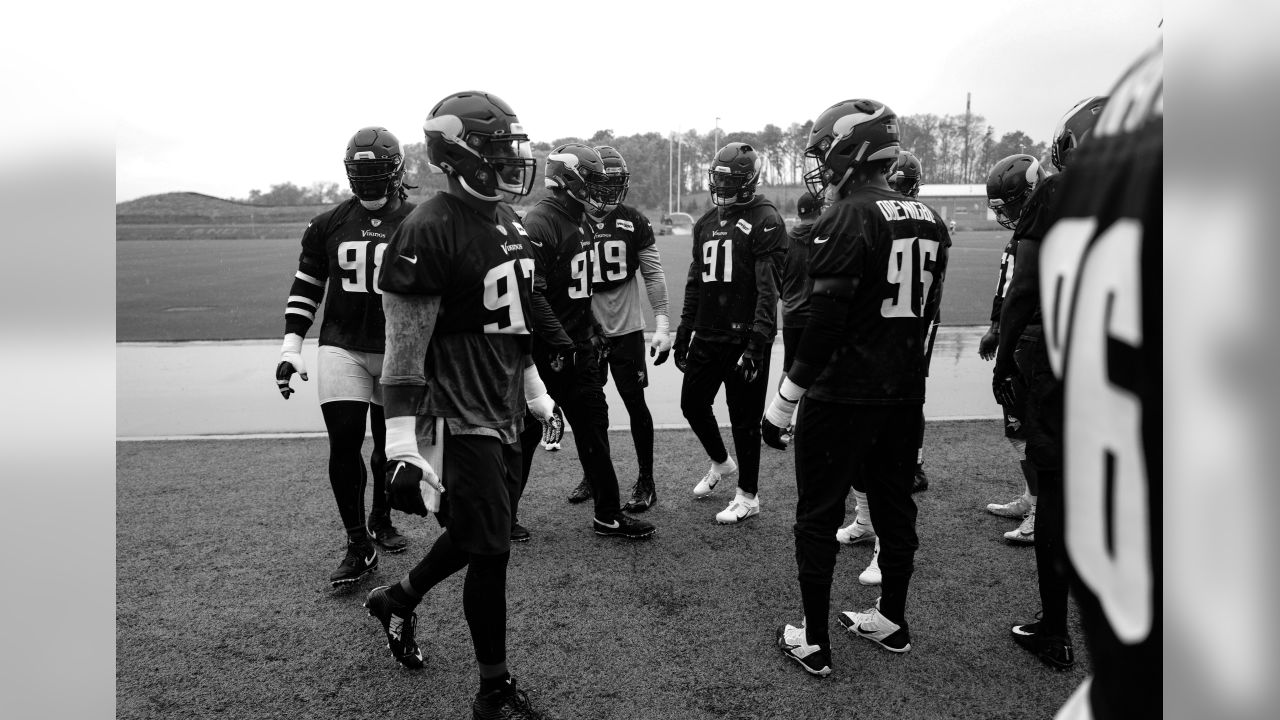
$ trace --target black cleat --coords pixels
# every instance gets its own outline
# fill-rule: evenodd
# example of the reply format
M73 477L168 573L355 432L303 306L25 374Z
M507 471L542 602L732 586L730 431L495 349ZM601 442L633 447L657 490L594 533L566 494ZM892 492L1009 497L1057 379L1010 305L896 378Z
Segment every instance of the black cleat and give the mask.
M656 488L651 474L640 474L637 479L631 491L631 498L622 508L623 512L637 513L644 512L656 503Z
M911 491L912 494L922 492L928 489L929 485L929 481L927 475L924 470L922 464L917 464L914 475Z
M645 521L633 518L620 512L611 518L610 522L605 522L598 519L593 519L593 528L598 535L624 537L634 539L647 537L655 533L656 529L653 525Z
M524 526L517 522L513 522L510 532L510 540L513 542L526 542L530 540L531 534Z
M408 539L399 533L392 523L389 514L385 516L370 516L368 528L371 537L377 545L387 552L393 554L404 551L409 545Z
M1040 632L1040 621L1015 626L1010 630L1014 640L1022 647L1036 656L1047 665L1059 670L1068 670L1074 666L1074 651L1070 638L1064 635L1046 635Z
M579 484L568 497L568 502L575 504L581 503L592 498L592 493L591 486L587 478L583 477Z
M388 593L389 586L380 586L370 592L364 604L370 615L381 623L387 639L387 647L397 661L408 668L417 669L423 667L423 656L415 641L416 614L412 609L395 602Z
M472 720L552 720L548 716L533 708L525 692L516 688L514 678L508 680L504 688L477 694L472 705Z
M361 544L348 543L346 556L340 565L330 576L331 585L335 587L356 582L374 570L378 564L378 557L376 549L367 541Z

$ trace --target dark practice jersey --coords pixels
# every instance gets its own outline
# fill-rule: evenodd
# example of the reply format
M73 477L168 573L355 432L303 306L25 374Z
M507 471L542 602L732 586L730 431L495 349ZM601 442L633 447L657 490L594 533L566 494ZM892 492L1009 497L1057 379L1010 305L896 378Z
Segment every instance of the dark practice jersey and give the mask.
M320 302L324 299L324 314L318 344L335 346L354 351L384 353L384 317L378 280L387 240L416 206L404 200L394 209L367 210L354 197L312 219L304 231L301 251L285 314L285 332L304 336L312 324Z
M1038 183L1027 202L1027 206L1017 225L1010 243L1033 242L1040 242L1048 231L1053 221L1053 204L1057 189L1063 176L1059 173L1048 177ZM1037 300L1035 308L1028 321L1028 326L1040 326L1042 322L1041 309ZM1000 310L1003 311L1003 299ZM1007 282L1004 290L1007 292ZM1008 277L1012 279L1012 272Z
M789 328L801 328L807 324L813 281L809 273L810 239L814 221L805 221L788 231L788 246L782 268L781 297L783 326Z
M1162 701L1162 463L1164 422L1162 401L1163 97L1162 50L1158 47L1133 66L1113 92L1093 132L1074 154L1057 196L1055 221L1043 241L1040 254L1042 301L1046 342L1054 373L1064 381L1064 439L1065 538L1095 669L1088 700L1096 719L1158 716Z
M787 245L785 224L773 204L762 196L758 195L748 204L711 209L695 223L692 235L692 260L687 278L681 324L692 327L701 339L739 339L755 332L771 341L776 333L777 304L781 267Z
M859 187L824 210L811 232L810 275L816 280L826 277L850 277L858 280L842 342L808 392L808 396L827 401L872 404L920 404L924 402L929 328L940 306L951 240L945 224L934 210L918 200L909 199L887 188Z
M544 293L554 314L571 340L576 344L589 341L594 324L591 307L592 277L595 272L591 235L581 211L572 210L552 195L539 201L526 215L524 220L528 235L528 245L535 262L535 271L545 283Z
M998 323L1003 305L1003 300L1007 291L1009 283L1015 269L1016 263L1017 240L1010 238L1002 252L998 279L992 303L992 310L990 318L992 322Z
M427 387L423 412L433 416L462 419L471 424L491 428L507 428L524 415L523 380L530 330L534 263L523 242L526 233L514 211L504 203L497 204L497 220L483 216L460 199L442 191L418 207L393 235L386 251L380 285L385 292L441 296L440 310L428 350L425 368Z
M650 222L641 212L627 205L618 205L612 212L598 220L588 217L587 224L590 230L594 253L592 280L593 291L610 290L622 285L635 276L640 266L639 251L655 245L655 239Z

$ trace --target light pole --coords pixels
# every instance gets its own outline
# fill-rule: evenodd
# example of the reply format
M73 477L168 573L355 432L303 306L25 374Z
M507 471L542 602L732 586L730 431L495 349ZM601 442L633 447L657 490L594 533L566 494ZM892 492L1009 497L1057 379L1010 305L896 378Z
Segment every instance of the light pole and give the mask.
M719 149L719 127L720 117L717 116L715 119L715 135L714 146L712 150L713 160L715 154Z
M668 218L673 210L673 185L672 181L674 170L674 140L673 133L669 133L669 162L668 185L668 207L667 214Z
M681 209L681 194L683 182L683 170L681 158L682 144L682 137L677 136L677 151L676 166L678 169L676 192L676 210L678 213Z

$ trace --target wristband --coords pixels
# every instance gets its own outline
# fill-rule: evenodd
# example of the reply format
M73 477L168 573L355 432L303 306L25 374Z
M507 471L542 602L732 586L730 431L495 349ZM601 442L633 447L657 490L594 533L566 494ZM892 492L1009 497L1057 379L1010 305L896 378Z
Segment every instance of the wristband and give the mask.
M669 333L669 319L667 315L655 315L655 334L662 333Z
M288 333L284 335L281 351L282 355L288 353L300 354L303 340L302 336L296 333Z
M531 364L524 370L524 396L527 403L538 398L547 393L546 387L539 374L535 365Z
M798 403L799 401L807 391L807 388L800 387L796 384L788 377L784 377L782 384L778 392L780 397L784 400L791 403Z

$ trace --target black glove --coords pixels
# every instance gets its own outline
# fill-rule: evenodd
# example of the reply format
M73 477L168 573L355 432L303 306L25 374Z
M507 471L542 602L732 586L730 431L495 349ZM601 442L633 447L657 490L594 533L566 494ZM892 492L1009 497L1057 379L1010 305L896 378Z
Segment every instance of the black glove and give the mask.
M547 354L547 363L550 370L555 373L559 373L571 370L575 367L575 352L573 346L564 346L550 349Z
M762 418L761 427L763 442L770 447L779 450L786 450L789 442L789 438L784 439L784 433L786 433L786 429L775 426L766 418Z
M692 329L682 324L677 330L676 339L673 346L674 362L678 370L685 373L687 366L687 357L689 350L692 334Z
M1021 389L1019 379L1016 374L1008 374L1004 372L998 372L993 375L992 389L994 397L997 403L1006 408L1013 408L1019 405Z
M603 335L594 334L590 336L591 350L598 364L603 365L606 361L610 352L610 346L607 340Z
M390 507L401 512L423 516L428 516L429 512L424 502L420 483L423 478L423 471L413 463L401 460L388 462L386 474L386 494Z
M745 350L738 362L738 371L745 382L750 383L755 381L764 365L764 355L769 345L768 341L763 334L753 332Z

